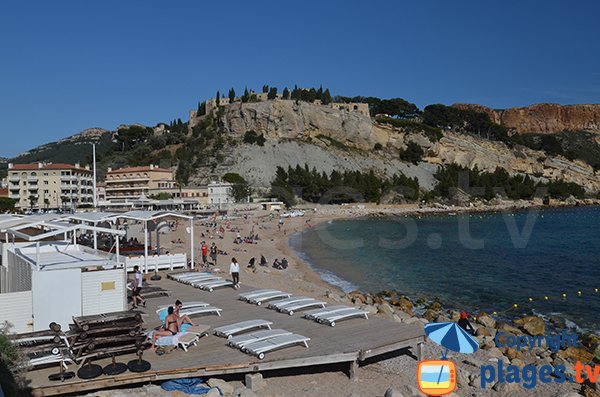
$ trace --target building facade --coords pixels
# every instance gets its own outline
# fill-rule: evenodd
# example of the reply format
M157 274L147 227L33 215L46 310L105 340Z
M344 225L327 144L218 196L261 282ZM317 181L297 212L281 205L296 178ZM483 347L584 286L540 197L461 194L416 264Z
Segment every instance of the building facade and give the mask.
M122 168L113 170L109 168L107 173L105 182L106 200L121 199L138 199L142 197L148 197L153 194L159 193L163 189L167 190L175 188L175 183L173 171L168 169L164 169L154 165L149 166Z
M227 182L213 182L208 183L208 203L212 206L216 206L220 207L234 202L232 195L232 184Z
M36 210L59 209L72 209L82 206L93 205L93 173L88 166L82 167L78 164L52 164L48 163L16 164L10 163L8 167L8 183L9 197L16 200L15 208Z

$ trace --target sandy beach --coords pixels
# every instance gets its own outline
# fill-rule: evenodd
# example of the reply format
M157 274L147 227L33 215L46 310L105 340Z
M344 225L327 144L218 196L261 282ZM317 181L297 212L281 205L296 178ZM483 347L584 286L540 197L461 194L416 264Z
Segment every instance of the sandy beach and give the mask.
M442 208L431 208L421 209L414 205L399 206L328 206L305 209L305 217L285 218L280 229L278 216L269 217L269 212L249 208L241 209L226 219L216 218L217 227L208 227L210 221L195 221L195 258L197 266L202 267L199 246L203 240L210 246L214 242L220 250L227 253L218 256L218 266L210 266L210 271L227 274L232 257L236 258L241 268L240 280L242 284L259 288L275 288L285 290L291 293L308 295L332 302L337 301L352 304L341 290L323 281L313 269L294 254L287 243L290 235L330 220L368 216L403 215L419 213L444 213L450 210ZM346 368L325 367L299 371L280 371L264 374L267 386L256 394L261 397L274 396L383 396L390 387L400 392L404 396L422 395L416 387L416 376L417 360L412 356L404 354L394 357L390 357L359 367L357 380L351 381L345 372ZM448 356L456 361L462 361L456 396L522 396L525 390L519 384L506 384L484 389L479 387L479 366L503 354L495 347L493 352L481 349L472 356ZM184 225L179 225L177 229L161 237L161 247L172 252L189 252L189 236ZM578 384L566 384L548 383L527 391L527 395L538 396L568 396L581 388ZM440 347L428 341L424 349L425 359L438 359L440 354ZM452 211L494 211L516 208L512 205L477 208L453 208ZM260 239L253 244L234 244L238 230L242 237L257 233ZM285 270L277 270L271 266L275 258L287 258L290 266ZM246 267L251 257L256 257L256 271ZM269 265L265 267L258 266L261 254L265 256ZM399 321L408 321L405 316L391 316L387 317ZM221 237L217 232L222 226L226 232ZM229 379L240 384L241 377ZM426 320L412 318L411 322L418 321L427 322ZM184 244L172 244L179 238Z

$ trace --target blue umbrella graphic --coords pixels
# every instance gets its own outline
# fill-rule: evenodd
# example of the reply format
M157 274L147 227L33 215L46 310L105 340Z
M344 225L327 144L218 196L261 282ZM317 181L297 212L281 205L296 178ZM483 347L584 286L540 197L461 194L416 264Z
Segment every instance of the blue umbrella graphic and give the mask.
M473 354L479 347L479 343L458 325L453 322L443 322L441 323L430 323L425 325L425 332L430 339L441 346L447 348L441 357L445 361L448 350L466 354ZM438 379L439 384L443 369L442 365Z

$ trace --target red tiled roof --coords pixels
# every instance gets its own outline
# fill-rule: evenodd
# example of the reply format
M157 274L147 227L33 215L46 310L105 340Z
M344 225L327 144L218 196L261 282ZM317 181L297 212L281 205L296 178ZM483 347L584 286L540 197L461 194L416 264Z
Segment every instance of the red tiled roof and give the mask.
M0 188L0 197L8 197L9 193L8 192L8 188Z
M107 173L111 174L118 173L141 172L172 172L171 170L159 168L157 167L152 168L149 166L142 166L138 167L131 167L123 168L112 170Z
M86 169L82 167L77 168L75 165L71 164L59 163L42 165L41 168L36 162L31 164L15 164L7 171L36 170L74 170L92 173L92 170Z

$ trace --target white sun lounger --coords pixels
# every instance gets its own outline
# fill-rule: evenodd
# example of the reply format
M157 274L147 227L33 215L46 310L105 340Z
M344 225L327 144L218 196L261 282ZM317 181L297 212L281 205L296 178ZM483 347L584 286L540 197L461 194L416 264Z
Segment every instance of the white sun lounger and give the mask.
M237 336L231 338L228 343L230 346L238 348L243 350L246 345L271 338L280 336L285 335L291 334L291 332L283 329L273 329L269 330L265 330L254 332L249 334L245 334Z
M21 366L21 368L26 367L35 367L44 366L52 364L59 363L63 366L65 370L68 369L67 363L74 364L74 362L68 353L64 354L58 347L54 347L51 352L45 353L30 353L27 360Z
M336 321L342 320L354 317L363 317L368 320L368 312L360 310L353 308L348 308L348 309L336 311L331 313L318 316L315 316L314 320L318 322L323 324L327 324L333 327L335 326Z
M205 274L209 274L211 273L199 272L185 272L187 273L182 273L172 274L168 275L168 277L174 280L182 280L191 277Z
M309 297L303 296L291 296L291 297L274 301L270 302L268 306L270 308L279 310L280 309L288 305L294 304L300 302L314 300L314 299Z
M260 328L266 328L271 329L272 321L269 321L261 319L252 320L244 321L229 325L219 327L214 329L214 334L218 336L229 338L236 334L242 333L251 329Z
M291 296L291 294L285 292L279 291L275 292L273 292L250 298L247 299L247 302L255 304L259 306L264 302L274 299L281 298L286 298Z
M190 307L179 311L180 316L184 316L186 315L191 316L203 314L216 314L220 317L222 309L213 306L207 305L209 306L202 306ZM162 311L167 311L166 307L165 309L156 311L159 318Z
M325 308L326 302L316 300L312 299L311 301L303 301L288 305L283 306L282 308L278 309L281 312L288 313L291 317L295 312L303 310L307 308L317 306L321 306L321 308Z
M296 334L288 334L260 341L246 345L243 351L249 354L256 355L261 360L265 358L265 353L299 344L303 344L307 349L310 338Z
M220 279L220 277L212 274L207 274L209 275L200 275L193 277L186 278L178 281L185 284L192 284L197 282L201 282L203 281Z
M254 297L274 292L281 292L281 291L273 289L261 289L263 290L258 290L252 291L245 293L239 294L239 299L242 300L247 300Z
M221 278L217 280L213 280L209 282L198 284L194 284L193 286L201 289L204 290L211 292L216 288L227 286L232 286L232 281L228 280L225 280Z
M188 302L184 302L183 301L181 310L182 310L193 307L202 307L209 306L209 304L205 302L199 301L186 301ZM157 313L161 311L170 306L174 307L174 303L173 305L159 305L156 311Z
M334 305L336 306L331 306L323 308L317 309L312 310L305 312L304 317L309 319L313 319L315 316L319 316L335 312L336 311L347 309L352 307L342 305Z

